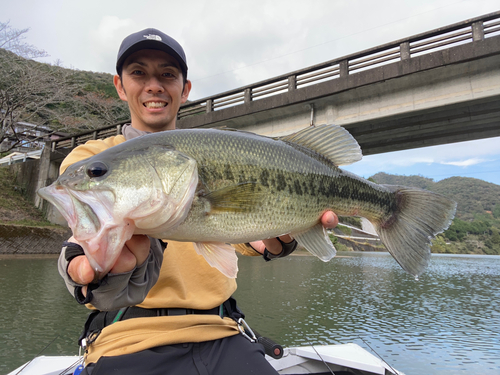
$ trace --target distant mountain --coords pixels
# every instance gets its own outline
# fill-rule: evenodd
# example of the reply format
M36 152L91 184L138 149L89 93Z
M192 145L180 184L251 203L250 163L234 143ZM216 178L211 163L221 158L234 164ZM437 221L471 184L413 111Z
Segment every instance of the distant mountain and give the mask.
M457 216L463 220L469 219L473 218L474 214L483 214L487 211L492 212L497 204L500 206L500 185L498 185L474 178L460 177L452 177L436 182L432 179L421 176L404 176L387 174L382 172L376 174L371 177L376 183L383 184L411 186L429 190L445 195L457 202Z

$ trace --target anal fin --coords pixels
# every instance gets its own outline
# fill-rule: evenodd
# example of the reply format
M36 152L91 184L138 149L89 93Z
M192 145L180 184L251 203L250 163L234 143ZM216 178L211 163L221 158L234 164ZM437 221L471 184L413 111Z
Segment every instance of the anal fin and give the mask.
M333 258L336 254L336 250L331 241L325 229L321 224L318 224L306 231L298 234L292 234L293 238L302 246L311 253L316 256L323 261L326 262Z
M204 257L207 262L213 267L218 269L222 273L229 278L236 278L238 271L238 264L237 266L238 259L234 247L228 244L220 242L197 242L193 244L196 252Z

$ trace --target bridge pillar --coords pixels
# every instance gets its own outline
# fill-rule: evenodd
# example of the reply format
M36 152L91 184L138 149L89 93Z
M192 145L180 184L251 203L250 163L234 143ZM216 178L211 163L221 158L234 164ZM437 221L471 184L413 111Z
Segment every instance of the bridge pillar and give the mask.
M246 88L244 92L244 103L250 103L252 100L252 92L250 88Z
M213 99L207 99L206 104L206 113L209 113L213 111Z
M400 56L401 60L406 60L410 59L411 56L410 51L410 47L409 42L404 42L400 44Z
M348 60L343 60L339 62L339 74L340 78L344 78L348 76L349 74L349 65Z
M293 75L288 77L288 91L290 92L296 89L297 87L297 82L296 75Z
M60 163L51 160L51 149L48 141L38 162L38 176L35 191L37 191L41 188L49 185L59 177L59 169ZM45 211L45 215L48 221L52 223L64 226L68 226L66 221L55 207L44 200L36 194L33 198L34 206Z
M483 22L481 21L479 21L472 24L472 33L473 41L480 41L484 40L484 29Z

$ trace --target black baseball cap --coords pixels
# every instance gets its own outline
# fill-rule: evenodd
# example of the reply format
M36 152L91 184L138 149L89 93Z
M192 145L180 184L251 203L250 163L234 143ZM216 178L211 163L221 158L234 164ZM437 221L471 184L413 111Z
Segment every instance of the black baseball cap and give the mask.
M116 66L117 72L121 74L122 66L127 57L133 53L143 49L154 49L163 51L175 57L179 63L184 77L187 78L187 68L186 57L183 49L179 43L171 37L156 29L152 28L149 28L135 33L128 36L122 41L118 54Z

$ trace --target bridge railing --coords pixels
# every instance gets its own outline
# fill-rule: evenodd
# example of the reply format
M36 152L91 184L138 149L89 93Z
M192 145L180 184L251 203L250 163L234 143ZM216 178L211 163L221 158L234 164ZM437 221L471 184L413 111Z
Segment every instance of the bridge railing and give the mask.
M299 70L250 85L187 103L181 107L178 116L179 120L190 116L200 115L247 103L283 93L290 92L307 86L350 75L365 70L400 61L462 44L473 43L495 35L500 35L500 11L489 14L409 37L356 53ZM113 135L120 134L122 124L107 127L52 141L52 151L61 148L74 147L91 139L97 139Z
M267 97L295 90L310 85L345 76L376 67L455 46L460 44L471 43L482 40L487 37L500 34L500 11L479 17L389 43L290 73L209 97L190 102L182 107L179 112L179 118L208 113L233 106L247 103Z
M123 123L118 124L110 126L84 132L72 136L62 137L51 141L51 150L54 151L57 149L66 148L73 148L90 140L102 139L110 136L117 135L121 134L121 128Z

